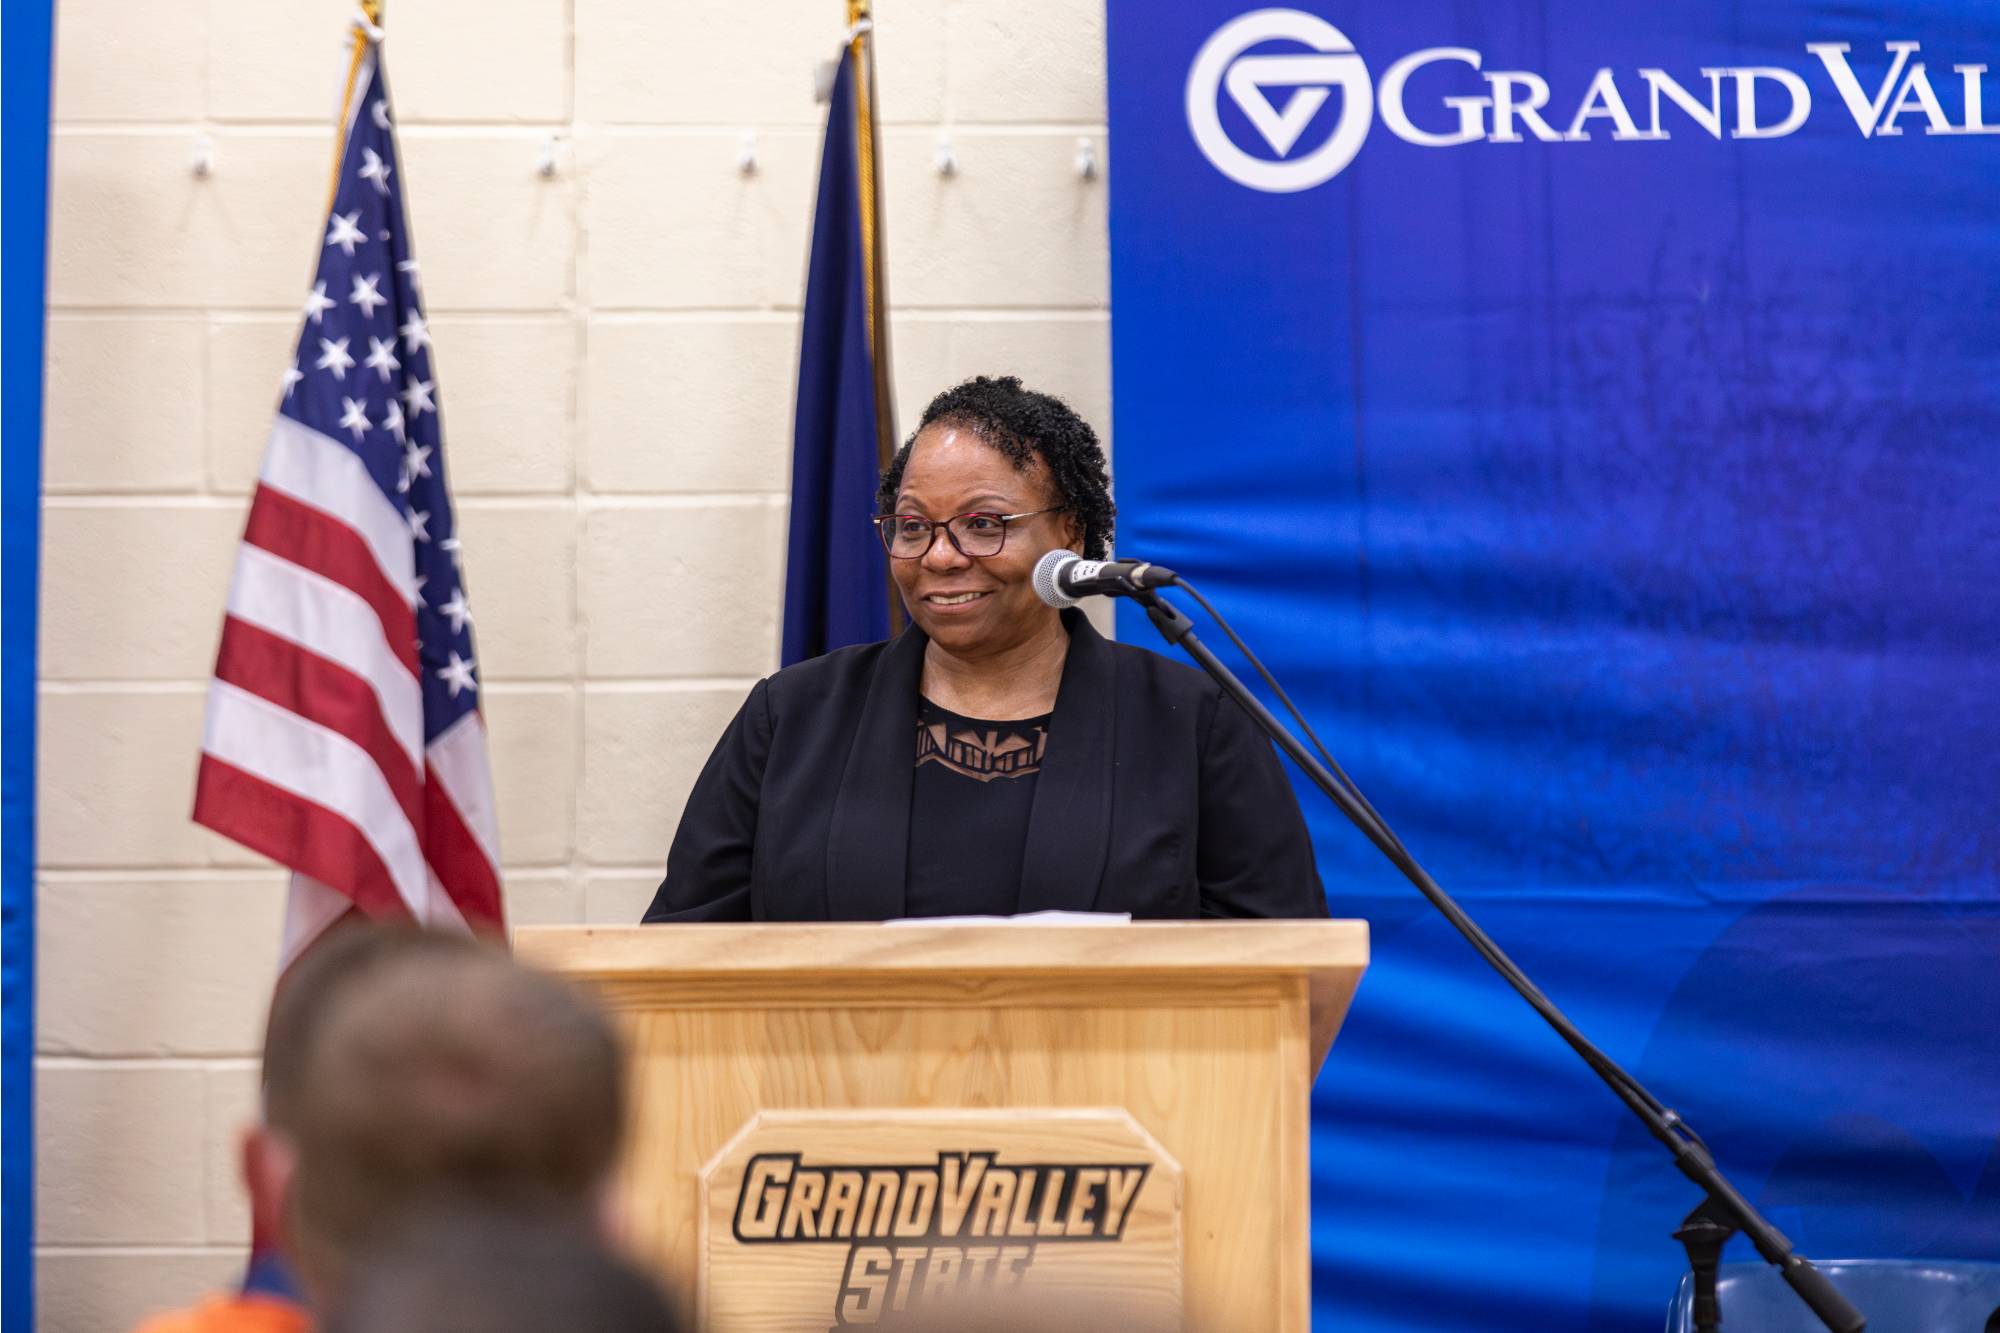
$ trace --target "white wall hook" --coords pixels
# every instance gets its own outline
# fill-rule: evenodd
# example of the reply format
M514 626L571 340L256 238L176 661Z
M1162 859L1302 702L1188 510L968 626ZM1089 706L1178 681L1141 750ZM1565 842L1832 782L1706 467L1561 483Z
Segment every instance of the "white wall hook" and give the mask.
M191 166L192 174L198 178L206 178L212 173L214 162L214 146L211 136L202 132L195 137Z
M935 168L940 176L949 176L956 174L959 166L950 137L947 133L941 131L938 136L934 158Z
M557 172L558 141L554 133L545 136L541 142L536 161L537 174L545 178L553 178Z
M1074 160L1074 167L1078 178L1088 181L1095 178L1099 170L1093 141L1087 137L1079 137L1076 142L1076 152Z
M754 130L743 130L739 136L738 144L737 167L740 174L747 175L753 174L758 170L757 137Z

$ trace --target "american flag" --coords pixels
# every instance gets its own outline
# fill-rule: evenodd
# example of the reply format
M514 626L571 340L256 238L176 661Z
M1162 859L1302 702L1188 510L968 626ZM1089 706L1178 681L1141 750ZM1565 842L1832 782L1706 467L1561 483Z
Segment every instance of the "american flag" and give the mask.
M403 206L390 99L378 47L363 33L352 72L334 193L295 356L283 375L277 413L236 563L207 714L193 818L293 870L286 928L286 962L347 912L410 919L435 927L498 931L503 925L497 833L472 631L445 471L430 339Z

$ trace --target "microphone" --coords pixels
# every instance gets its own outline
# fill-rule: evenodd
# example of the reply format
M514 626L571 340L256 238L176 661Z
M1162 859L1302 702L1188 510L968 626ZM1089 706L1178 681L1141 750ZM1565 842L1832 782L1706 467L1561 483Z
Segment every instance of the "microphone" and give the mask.
M1047 552L1035 566L1032 581L1035 592L1044 603L1059 610L1074 607L1082 597L1093 595L1121 596L1175 582L1178 576L1170 569L1144 561L1087 561L1070 550L1058 549Z

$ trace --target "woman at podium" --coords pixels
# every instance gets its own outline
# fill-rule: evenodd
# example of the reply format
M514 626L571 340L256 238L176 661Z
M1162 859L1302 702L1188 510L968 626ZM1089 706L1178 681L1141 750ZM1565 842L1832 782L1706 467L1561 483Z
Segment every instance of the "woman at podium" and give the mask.
M1046 551L1063 548L1105 559L1114 522L1103 451L1092 428L1058 399L1025 389L1016 378L979 378L939 394L881 478L876 523L911 626L890 641L847 648L784 669L757 684L715 747L691 793L645 922L861 920L1062 910L1130 913L1135 918L1326 916L1307 829L1274 751L1249 717L1200 671L1139 647L1106 641L1079 612L1052 610L1033 591L1030 573Z

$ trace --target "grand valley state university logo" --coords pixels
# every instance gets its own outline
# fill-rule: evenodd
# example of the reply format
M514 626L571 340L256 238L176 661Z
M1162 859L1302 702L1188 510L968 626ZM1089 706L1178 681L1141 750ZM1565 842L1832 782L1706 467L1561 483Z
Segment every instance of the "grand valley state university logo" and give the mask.
M1182 1174L1179 1165L1129 1114L1114 1108L1014 1108L1003 1110L763 1111L702 1171L702 1238L697 1287L702 1326L748 1330L868 1328L897 1313L943 1300L1011 1300L1009 1293L1115 1290L1143 1313L1177 1322L1182 1300Z
M1151 1162L1011 1164L992 1151L940 1152L930 1164L815 1165L798 1153L761 1153L750 1160L732 1226L737 1242L750 1245L836 1245L846 1253L834 1305L836 1327L873 1322L885 1311L911 1303L1020 1286L1041 1245L1119 1241Z
M1834 93L1863 137L1896 138L1908 127L1930 137L2000 135L1982 116L1987 64L1962 60L1934 74L1916 39L1884 42L1885 69L1864 79L1846 42L1805 42L1802 70L1778 66L1703 66L1696 70L1598 68L1584 86L1560 98L1545 76L1528 70L1487 69L1483 52L1446 45L1412 52L1387 65L1377 85L1360 53L1340 29L1316 15L1293 9L1263 9L1239 15L1212 33L1194 58L1185 83L1185 112L1190 132L1203 155L1223 175L1251 189L1278 194L1310 189L1333 178L1358 156L1376 117L1398 139L1426 148L1530 142L1657 141L1694 133L1718 140L1768 140L1794 135L1814 113L1814 81ZM1226 95L1256 138L1247 145L1225 127L1222 100ZM1319 113L1336 94L1339 101L1330 117Z

